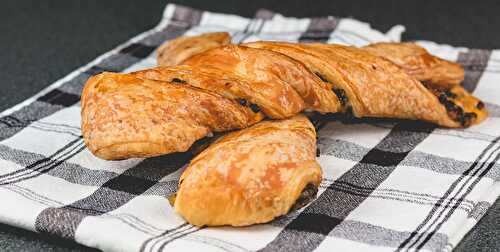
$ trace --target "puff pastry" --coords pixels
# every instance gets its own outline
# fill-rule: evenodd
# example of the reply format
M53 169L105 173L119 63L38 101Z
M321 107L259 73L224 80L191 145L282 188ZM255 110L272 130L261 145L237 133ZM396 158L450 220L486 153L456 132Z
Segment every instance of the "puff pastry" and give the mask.
M213 132L218 132L247 127L263 119L263 113L253 111L250 107L240 105L237 101L225 98L215 93L186 85L142 79L129 74L103 73L89 79L83 91L81 101L82 131L84 140L89 150L95 155L101 158L111 160L139 157L149 157L174 152L186 152L195 141Z
M306 117L300 115L289 119L274 121L265 121L243 130L231 133L218 140L192 160L180 178L178 191L172 202L176 210L190 223L197 226L216 226L223 225L242 226L267 222L292 210L302 207L315 197L317 190L322 178L322 171L315 159L316 146L315 129Z
M82 93L82 133L88 149L97 156L108 160L155 156L188 150L194 142L215 132L222 132L240 129L221 137L192 160L180 178L178 191L172 202L176 210L191 224L199 226L216 226L223 225L242 226L266 222L303 206L315 197L322 177L321 168L315 159L316 149L316 132L309 120L300 112L310 110L322 113L350 113L357 117L378 117L423 120L447 127L466 127L481 122L487 115L484 104L460 86L464 73L457 64L432 56L424 49L409 43L378 43L361 48L316 43L308 44L263 41L238 45L230 44L230 36L226 33L212 33L193 37L182 37L162 45L158 51L159 67L126 74L104 73L91 77L87 82ZM265 117L282 120L262 121Z
M481 122L487 115L484 104L457 84L463 77L463 71L455 64L432 56L415 44L378 44L362 48L323 44L303 44L280 42L257 42L240 45L229 45L229 34L210 34L193 37L183 37L161 47L158 55L181 55L170 63L179 65L154 68L127 74L104 73L90 78L82 94L82 128L85 141L93 153L105 159L117 159L154 156L187 150L195 141L213 133L245 128L258 122L267 117L277 119L289 118L305 110L313 110L322 113L349 112L358 117L378 117L423 120L447 127L466 127Z
M281 119L290 117L302 111L305 106L304 102L300 96L295 90L285 83L279 82L270 82L248 81L227 72L216 69L207 69L183 65L174 67L159 67L132 73L130 73L140 78L150 79L184 84L215 92L225 97L238 100L243 105L250 106L256 111L262 110L266 115L272 118Z
M466 127L481 122L487 115L486 111L479 100L458 86L447 88L442 85L423 84L414 77L406 73L402 68L385 58L374 54L366 50L349 46L316 43L310 44L303 44L280 42L254 42L243 45L251 47L271 50L282 53L302 62L313 72L317 73L324 81L332 84L345 111L352 112L355 117L375 117L423 120L447 127ZM428 80L440 80L436 76ZM466 103L473 106L461 106Z

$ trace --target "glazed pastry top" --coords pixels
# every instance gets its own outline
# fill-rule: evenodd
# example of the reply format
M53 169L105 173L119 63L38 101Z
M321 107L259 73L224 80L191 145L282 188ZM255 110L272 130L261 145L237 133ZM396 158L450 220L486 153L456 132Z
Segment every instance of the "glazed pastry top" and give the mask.
M316 136L314 128L305 116L297 116L290 119L275 121L264 121L249 128L228 134L217 141L193 159L182 175L179 182L179 189L175 198L175 209L192 224L199 226L229 225L238 226L267 222L290 211L293 205L303 196L311 200L316 195L309 192L312 187L316 192L322 177L321 169L316 161ZM302 205L308 202L298 202Z

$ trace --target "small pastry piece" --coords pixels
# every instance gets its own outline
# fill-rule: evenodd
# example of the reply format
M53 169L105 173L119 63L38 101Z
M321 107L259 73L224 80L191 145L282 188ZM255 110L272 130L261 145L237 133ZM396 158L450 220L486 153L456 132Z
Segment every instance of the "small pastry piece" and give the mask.
M447 127L466 127L480 122L484 117L473 117L467 122L455 116L449 111L452 106L446 106L440 102L439 97L420 82L406 73L399 67L386 59L367 52L362 49L347 46L323 44L300 44L281 42L256 42L244 44L246 46L271 50L285 54L303 63L326 82L332 83L340 101L344 106L343 111L351 111L355 117L372 117L423 120ZM477 99L464 90L461 100L471 103L477 103ZM466 107L461 107L464 114L473 113ZM481 113L486 114L484 107Z
M329 83L325 83L317 76L312 73L301 63L283 54L274 52L269 50L258 49L235 45L227 45L195 55L183 62L183 64L192 66L193 68L204 69L213 69L234 75L234 78L245 80L249 82L265 83L268 85L276 85L288 87L294 89L302 98L309 109L323 113L334 113L339 111L340 105L338 100Z
M460 84L464 78L464 71L462 67L456 63L436 57L428 53L427 50L413 43L375 43L361 48L377 56L383 57L401 67L404 71L418 80L424 82L443 88L450 88Z
M141 79L129 74L103 73L89 78L83 91L81 101L82 131L85 142L89 150L95 155L103 159L112 160L140 157L149 157L174 152L186 152L195 141L211 133L245 128L263 119L263 114L241 105L238 101L225 98L215 93L185 85Z
M177 65L181 62L193 55L198 54L213 48L214 48L231 43L231 36L226 32L216 32L212 33L207 33L197 36L182 36L164 43L157 50L157 62L159 66L173 66Z
M306 117L300 115L289 119L278 121L264 121L246 129L228 134L217 141L193 159L181 176L179 183L179 189L173 201L175 209L180 214L190 223L197 226L218 226L222 225L241 226L268 222L295 209L302 207L314 198L322 178L322 171L315 159L316 147L315 129Z

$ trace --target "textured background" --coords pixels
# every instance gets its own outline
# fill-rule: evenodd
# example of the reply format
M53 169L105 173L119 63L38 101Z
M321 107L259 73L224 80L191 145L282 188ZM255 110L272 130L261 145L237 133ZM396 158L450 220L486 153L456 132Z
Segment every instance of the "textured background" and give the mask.
M144 1L95 0L79 1L35 1L3 0L0 9L0 111L17 104L68 73L135 35L156 25L160 19L164 6L169 2L148 0ZM251 1L199 0L173 1L173 2L211 11L233 13L249 17L259 8L267 8L289 16L349 16L371 23L374 28L385 31L395 24L404 24L408 30L402 38L406 40L422 39L455 45L477 48L500 48L500 33L498 29L500 22L500 1L426 1L422 0L402 1L369 1L347 0L283 1L257 0ZM90 249L62 239L38 235L34 233L0 224L0 251L81 251ZM464 239L455 251L500 251L500 200L493 207Z

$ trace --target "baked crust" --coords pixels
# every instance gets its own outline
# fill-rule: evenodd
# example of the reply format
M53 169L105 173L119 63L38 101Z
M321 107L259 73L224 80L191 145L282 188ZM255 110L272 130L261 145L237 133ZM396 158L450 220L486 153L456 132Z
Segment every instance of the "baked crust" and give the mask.
M351 113L357 117L375 117L423 120L447 127L467 127L480 122L488 116L483 103L455 83L460 79L459 74L444 76L441 69L452 69L459 67L430 55L424 50L413 44L378 44L371 47L359 48L338 45L318 44L301 44L281 42L255 42L242 45L214 46L197 54L190 47L182 49L184 45L192 45L197 40L204 49L203 41L212 41L210 45L227 43L222 38L230 35L209 35L194 37L185 37L174 40L171 47L166 46L164 50L190 56L182 66L160 67L127 74L105 73L89 78L82 95L82 129L87 146L97 156L106 159L117 159L154 156L187 150L195 141L211 133L245 128L262 120L266 116L276 119L289 118L305 110L314 110L322 113L335 112ZM420 69L423 71L410 71L406 69ZM401 53L391 53L400 49Z
M407 73L420 81L444 88L452 88L452 87L460 84L464 78L464 70L459 64L436 57L428 53L427 50L413 43L375 43L361 48L375 55L385 58L399 66Z
M248 106L252 106L256 109L261 110L269 117L278 119L287 118L301 112L305 106L304 102L297 92L287 84L282 82L269 82L250 80L236 76L232 73L214 68L195 67L184 65L172 67L159 67L131 73L141 78L165 81L179 81L188 85L215 92L225 97L233 99L243 99L239 102Z
M246 129L228 134L217 141L193 159L181 176L174 204L176 211L182 215L189 223L199 226L218 226L223 225L242 226L267 222L277 217L288 213L308 186L318 187L322 178L321 168L315 159L316 148L315 129L306 117L300 115L289 119L276 121L264 121Z
M234 45L225 45L188 58L183 64L192 66L193 68L208 69L230 73L236 78L246 80L253 83L261 83L276 86L281 86L295 90L305 103L306 108L323 113L334 113L339 111L340 105L338 100L329 83L325 83L317 76L308 70L302 63L291 58L283 54L267 50L258 49Z
M331 82L334 88L339 90L346 96L338 98L344 101L344 111L352 110L353 115L357 117L373 117L423 120L447 127L464 127L481 122L479 116L471 119L469 123L465 124L458 118L449 113L449 107L442 103L437 95L413 77L409 75L398 66L386 59L367 52L363 49L347 46L327 44L301 44L282 42L255 42L243 44L250 47L271 50L285 54L303 63L313 72L317 73L326 82ZM479 100L464 90L461 94L470 103L478 104ZM475 113L471 110L467 112L466 107L461 107L462 114ZM483 107L481 113L487 114Z
M111 160L139 157L151 157L173 152L186 152L195 141L211 133L245 128L263 119L262 113L252 111L251 108L240 105L237 101L225 98L215 93L186 85L142 79L136 77L130 74L104 73L89 78L83 91L81 101L82 131L85 142L89 150L95 155L101 158Z
M198 54L213 48L214 48L231 43L231 36L226 32L214 32L212 33L206 33L196 36L182 36L164 43L157 50L157 62L159 66L174 66L178 64L191 56Z

